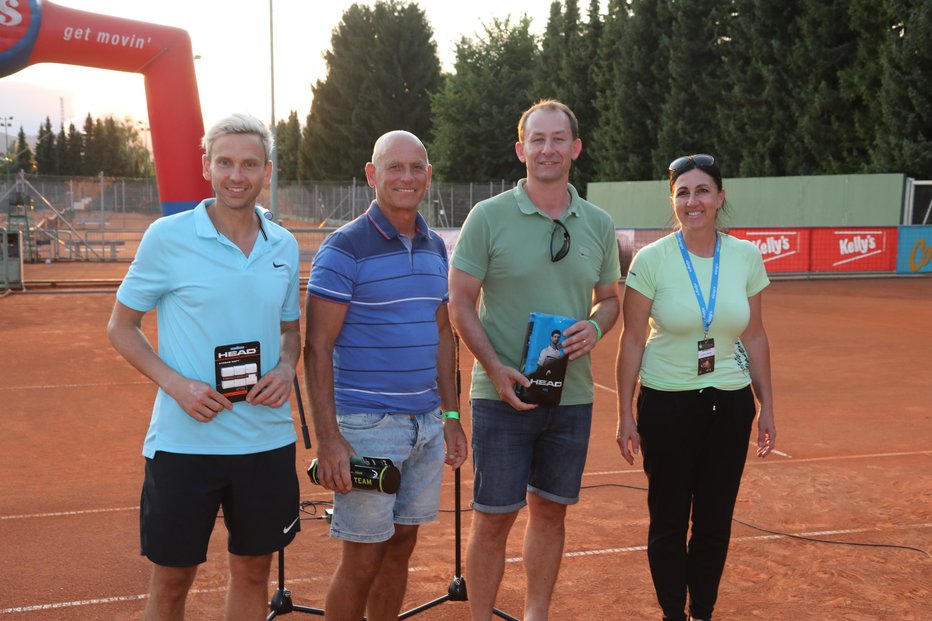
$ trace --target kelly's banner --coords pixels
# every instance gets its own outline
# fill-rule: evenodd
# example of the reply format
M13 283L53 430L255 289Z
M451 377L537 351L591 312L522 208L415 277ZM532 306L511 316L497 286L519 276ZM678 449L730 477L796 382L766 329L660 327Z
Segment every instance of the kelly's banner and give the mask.
M819 227L811 229L811 272L845 272L894 271L896 267L898 230L894 227L862 227L828 228Z
M900 226L899 231L899 236L896 269L898 273L907 274L932 273L932 226Z
M810 243L811 229L807 228L732 228L727 232L736 238L748 240L758 247L761 253L767 273L794 273L810 271Z

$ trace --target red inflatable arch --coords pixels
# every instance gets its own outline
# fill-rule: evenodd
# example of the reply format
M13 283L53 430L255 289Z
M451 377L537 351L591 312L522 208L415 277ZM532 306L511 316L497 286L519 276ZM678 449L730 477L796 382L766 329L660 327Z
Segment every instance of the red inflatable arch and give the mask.
M189 34L182 29L102 15L59 6L40 0L0 0L0 78L12 74L30 65L44 62L77 65L143 74L144 78L151 135L162 214L166 215L192 208L203 198L211 195L210 185L202 178L200 140L204 131Z

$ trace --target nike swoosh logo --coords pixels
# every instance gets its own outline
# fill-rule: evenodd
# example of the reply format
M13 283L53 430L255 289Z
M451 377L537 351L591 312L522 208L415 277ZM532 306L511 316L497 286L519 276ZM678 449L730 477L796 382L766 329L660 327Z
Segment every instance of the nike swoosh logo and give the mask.
M279 264L273 261L273 267L278 268L285 267L286 264Z
M300 516L299 516L289 525L283 528L283 534L288 534L293 527L299 522L300 518Z

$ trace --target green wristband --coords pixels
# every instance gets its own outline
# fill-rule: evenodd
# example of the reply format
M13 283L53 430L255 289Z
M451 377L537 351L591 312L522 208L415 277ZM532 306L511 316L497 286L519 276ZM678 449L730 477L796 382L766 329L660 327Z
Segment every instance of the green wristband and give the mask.
M460 419L460 415L458 411L447 411L443 413L443 418L444 420L449 419L454 419L458 420Z
M596 328L597 332L597 340L601 340L602 336L602 332L600 327L598 323L593 319L588 319L587 321L589 322Z

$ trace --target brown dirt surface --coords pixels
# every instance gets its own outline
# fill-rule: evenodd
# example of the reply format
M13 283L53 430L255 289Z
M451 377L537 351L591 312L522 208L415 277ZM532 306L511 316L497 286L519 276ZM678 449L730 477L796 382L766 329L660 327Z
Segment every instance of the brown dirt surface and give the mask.
M772 345L779 453L760 461L751 452L735 514L738 520L776 532L885 547L835 545L790 538L736 523L715 619L772 619L861 621L926 619L932 600L932 413L929 408L932 384L928 361L932 338L932 278L884 279L775 282L765 293L765 320ZM29 279L65 278L69 264L26 265L27 290L0 299L0 619L141 620L150 566L138 553L138 503L144 462L140 454L155 389L110 347L104 331L114 299L112 287L95 291L28 287ZM613 369L619 329L613 329L593 353L597 385L594 424L581 502L570 509L564 558L550 617L555 620L659 619L645 554L647 520L644 472L623 462L614 441L615 409ZM412 561L405 610L446 594L455 572L454 476L445 476L442 514L438 522L424 527ZM286 555L287 584L296 604L320 607L341 550L323 522L308 519ZM226 583L225 536L220 522L187 604L189 619L221 619ZM514 616L522 616L524 575L520 558L523 512L511 537L498 608ZM427 621L468 619L468 604L448 601L414 617ZM329 497L302 475L315 453L299 447L297 467L301 472L302 500L324 501ZM471 469L462 474L463 556L470 527ZM128 263L109 263L93 277L121 279ZM463 352L463 386L468 386L470 357ZM148 316L143 328L154 340L155 318ZM464 395L464 422L470 417Z

